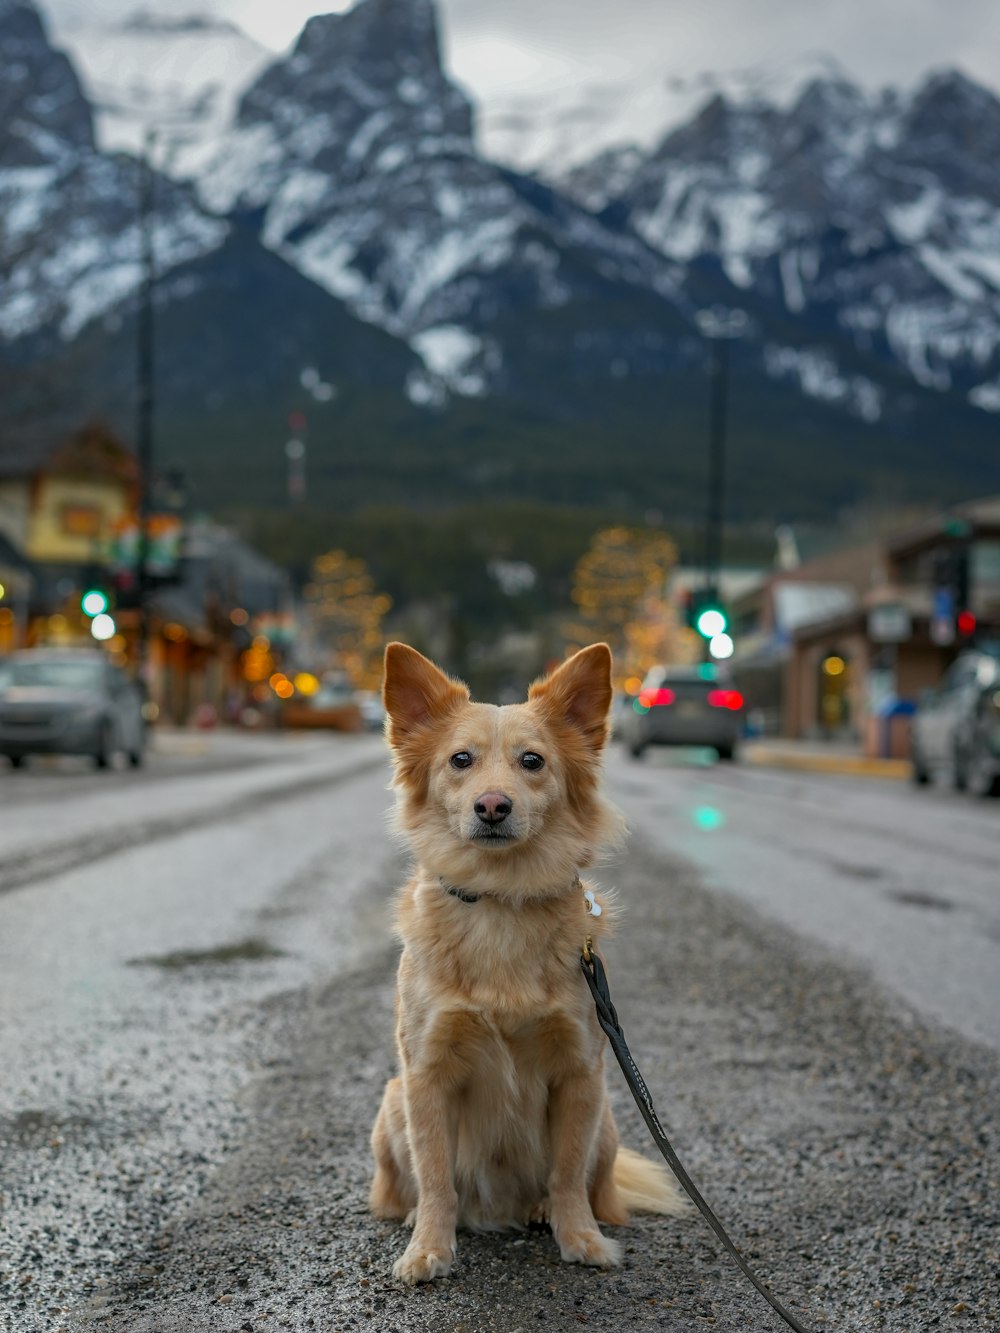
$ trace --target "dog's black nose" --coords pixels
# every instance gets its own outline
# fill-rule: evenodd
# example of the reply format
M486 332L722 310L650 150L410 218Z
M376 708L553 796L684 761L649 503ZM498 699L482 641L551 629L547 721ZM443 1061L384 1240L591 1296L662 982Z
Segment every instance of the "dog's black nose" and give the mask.
M502 792L491 791L484 793L477 798L474 804L474 810L481 821L490 825L501 823L511 813L512 807L511 799Z

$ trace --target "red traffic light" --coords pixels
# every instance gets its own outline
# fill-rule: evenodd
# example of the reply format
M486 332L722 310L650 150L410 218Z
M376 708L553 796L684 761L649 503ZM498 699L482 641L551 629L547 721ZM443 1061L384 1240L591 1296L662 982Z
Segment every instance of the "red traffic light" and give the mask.
M975 614L969 610L964 610L958 613L956 620L956 627L959 634L965 637L971 636L975 631L977 622Z

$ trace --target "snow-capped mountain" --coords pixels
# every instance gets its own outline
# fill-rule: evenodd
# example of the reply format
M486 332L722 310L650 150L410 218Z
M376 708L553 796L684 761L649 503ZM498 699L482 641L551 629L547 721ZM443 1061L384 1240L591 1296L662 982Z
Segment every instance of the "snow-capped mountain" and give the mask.
M92 412L106 416L128 435L134 422L136 295L144 279L140 225L141 163L125 154L102 152L95 141L93 114L70 59L52 46L37 8L27 0L0 0L0 438L8 451L21 439L75 427ZM406 346L354 319L337 301L260 244L247 230L205 210L191 186L153 172L152 193L157 316L156 367L162 426L183 452L204 428L212 437L217 470L228 443L237 455L256 431L273 436L283 429L283 415L300 399L305 371L325 385L334 371L364 401L377 385L380 402L404 402L403 383L420 362Z
M504 350L495 332L499 317L517 310L561 308L608 281L669 292L669 267L635 236L615 234L571 202L482 158L474 145L472 105L442 69L435 8L431 0L366 0L347 13L311 18L291 54L273 64L244 92L234 127L217 152L183 164L196 171L202 200L214 211L253 220L263 241L365 319L409 340L431 371L461 393L477 394L503 381Z
M149 131L156 135L156 163L174 173L181 152L211 147L231 122L241 93L274 55L231 23L195 14L172 16L139 10L119 23L78 24L59 30L59 41L74 61L94 113L97 144L105 151L120 150L138 154Z
M768 373L795 375L807 393L806 371L834 358L837 338L906 371L917 383L936 390L959 390L981 409L1000 410L1000 107L996 97L955 71L931 76L909 96L891 92L868 94L844 78L813 79L788 106L715 96L691 119L646 153L610 151L563 174L560 185L590 207L603 208L635 229L652 246L681 265L717 257L732 282L798 322L793 342L764 348Z
M350 12L311 19L290 54L259 67L233 59L215 112L203 118L199 75L174 97L170 78L151 79L152 95L191 111L155 187L160 427L198 468L217 478L227 449L241 484L273 467L274 442L310 380L334 387L310 412L310 466L365 498L408 475L440 497L445 457L454 462L454 486L500 486L589 503L681 505L700 489L709 352L698 314L713 306L745 312L743 335L731 354L734 452L742 467L738 502L748 514L766 509L783 488L820 507L853 498L861 477L903 474L925 493L939 482L942 439L961 436L950 475L1000 487L994 411L1000 410L998 310L1000 103L959 75L938 76L910 95L871 93L830 72L774 95L717 93L670 132L581 161L579 140L557 181L548 155L545 180L482 156L471 102L442 69L434 0L360 0ZM0 379L0 429L13 392L36 424L50 407L44 393L30 400L20 368L42 367L68 407L126 401L131 391L134 295L140 281L137 161L101 148L88 95L68 58L53 47L31 0L0 0ZM143 20L131 26L150 66L166 71L185 41L241 43L239 34ZM349 463L343 447L345 421L364 452Z
M793 102L808 83L818 78L846 78L846 73L832 57L814 54L796 62L760 63L724 71L664 72L661 76L583 84L576 81L530 93L494 94L478 111L476 137L485 156L559 185L569 173L596 160L634 160L654 150L667 133L690 120L712 97L721 96L738 103L763 103L784 108ZM594 202L599 205L612 196L609 182L599 182L594 172Z
M38 11L25 0L0 0L0 43L4 68L0 82L0 338L12 341L34 337L72 339L94 318L116 307L134 291L140 282L140 239L137 221L138 173L136 163L100 153L96 148L92 113L70 60L51 46ZM204 213L190 191L162 177L157 182L156 246L161 265L166 268L195 258L221 245L229 224Z

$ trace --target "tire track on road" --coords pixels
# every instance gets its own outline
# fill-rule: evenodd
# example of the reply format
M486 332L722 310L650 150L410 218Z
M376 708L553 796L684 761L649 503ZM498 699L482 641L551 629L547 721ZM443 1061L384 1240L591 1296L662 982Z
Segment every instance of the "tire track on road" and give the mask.
M8 857L0 867L0 895L43 882L80 866L107 859L132 848L204 828L225 820L246 818L263 806L296 798L323 788L333 788L386 764L382 753L360 761L348 769L325 774L315 772L300 780L260 789L206 809L142 820L86 837L79 837Z

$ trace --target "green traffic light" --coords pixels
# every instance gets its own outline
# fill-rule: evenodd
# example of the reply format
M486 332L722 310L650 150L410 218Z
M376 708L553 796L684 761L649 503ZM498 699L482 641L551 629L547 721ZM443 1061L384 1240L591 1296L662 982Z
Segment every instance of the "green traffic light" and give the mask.
M725 632L728 622L726 615L718 606L707 606L700 611L697 617L695 628L700 635L707 639L712 639Z
M108 596L102 591L98 589L89 589L81 596L80 607L86 616L93 618L108 611L109 603Z

